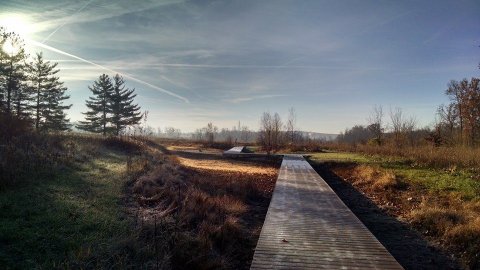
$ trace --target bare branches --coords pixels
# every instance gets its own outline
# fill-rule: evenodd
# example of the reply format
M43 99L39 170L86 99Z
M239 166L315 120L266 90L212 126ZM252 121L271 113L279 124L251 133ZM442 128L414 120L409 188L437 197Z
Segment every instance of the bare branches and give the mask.
M470 80L464 79L460 81L452 80L448 85L448 87L445 93L450 98L451 102L448 106L439 108L439 114L442 121L441 125L447 127L450 132L451 139L454 140L454 130L458 130L458 136L461 144L466 143L472 145L476 144L480 139L480 87L478 78L473 78Z
M297 118L295 110L292 106L289 110L289 115L286 124L286 129L288 138L291 144L294 144L295 142L295 134L296 122Z
M397 147L401 146L408 140L410 144L414 144L413 139L414 141L413 134L417 122L415 117L406 118L401 108L397 107L394 110L390 109L390 117L392 126L392 130L394 142Z
M273 151L277 151L282 143L281 141L282 123L281 119L278 113L276 113L272 116L269 112L264 112L262 116L260 121L259 142L265 150L269 153Z
M375 141L380 146L383 142L383 134L384 130L383 123L383 107L380 105L375 105L371 114L367 120L369 124L368 129L373 133Z

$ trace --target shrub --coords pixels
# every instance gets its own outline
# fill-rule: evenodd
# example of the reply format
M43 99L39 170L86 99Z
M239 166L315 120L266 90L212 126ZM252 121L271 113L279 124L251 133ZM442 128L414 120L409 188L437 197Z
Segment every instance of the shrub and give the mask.
M395 189L401 186L400 182L394 173L380 169L380 168L368 165L360 165L355 167L352 174L356 179L355 183L359 184L370 185L372 189L377 190Z
M456 226L449 231L445 234L445 238L457 251L462 252L462 255L467 262L470 269L476 269L480 268L480 218L476 218L476 219L470 222Z
M411 216L411 220L412 224L428 235L437 236L443 236L449 229L458 224L462 222L464 218L462 214L457 211L453 209L432 207L424 207L417 210L412 211Z

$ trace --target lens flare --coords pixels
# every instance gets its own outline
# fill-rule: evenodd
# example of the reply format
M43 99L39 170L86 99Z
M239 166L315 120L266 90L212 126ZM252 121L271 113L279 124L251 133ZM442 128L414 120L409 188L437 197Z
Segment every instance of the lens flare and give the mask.
M0 27L4 27L7 32L13 32L17 34L24 39L30 39L30 34L34 32L33 25L30 21L28 17L22 14L7 13L5 14L0 14Z
M33 34L36 32L37 28L27 15L18 13L0 13L0 27L4 28L5 32L12 32L18 35L21 40L11 41L6 41L3 45L1 49L5 52L12 54L16 54L23 47L28 52L31 48L28 41L32 39Z
M9 40L7 40L3 45L2 50L3 48L3 51L9 54L13 54L13 55L17 54L20 50L19 46L18 46Z

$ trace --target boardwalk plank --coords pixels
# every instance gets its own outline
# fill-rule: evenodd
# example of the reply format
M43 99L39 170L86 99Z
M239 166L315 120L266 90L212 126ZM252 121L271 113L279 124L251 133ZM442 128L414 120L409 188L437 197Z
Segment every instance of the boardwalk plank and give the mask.
M391 255L341 200L321 177L314 170L302 156L292 155L286 155L283 160L274 192L258 242L252 263L251 269L403 269Z

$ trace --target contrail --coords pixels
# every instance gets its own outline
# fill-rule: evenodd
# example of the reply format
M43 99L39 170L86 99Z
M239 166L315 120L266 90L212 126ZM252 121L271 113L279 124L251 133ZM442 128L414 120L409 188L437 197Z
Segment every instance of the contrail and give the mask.
M95 66L101 69L107 70L108 71L112 73L117 73L127 78L142 84L150 87L164 93L182 100L187 103L190 103L188 99L182 96L176 94L167 90L149 83L131 76L127 74L119 72L116 71L98 64L80 57L74 55L58 49L52 47L36 41L32 40L28 40L28 42L29 42L36 46L70 57Z
M284 65L286 64L280 65L221 65L199 64L189 64L167 63L158 63L154 64L147 64L143 66L148 66L153 68L158 67L164 67L183 68L187 69L194 68L205 68L216 69L220 68L225 69L315 69L338 70L356 70L360 69L365 70L379 70L380 68L362 68L343 66L329 66L307 65Z
M91 0L89 1L79 9L69 16L66 20L51 33L40 43L44 44L47 40L48 41L51 36L52 36L60 29L70 21L69 19L73 16L80 12L88 6L94 0Z

